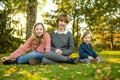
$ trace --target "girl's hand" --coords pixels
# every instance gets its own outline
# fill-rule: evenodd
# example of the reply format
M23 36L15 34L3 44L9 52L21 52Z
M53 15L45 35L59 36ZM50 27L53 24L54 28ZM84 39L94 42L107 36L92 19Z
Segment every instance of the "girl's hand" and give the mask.
M56 49L55 52L56 53L60 55L62 54L62 50L60 49Z
M9 57L2 57L1 60L3 63L5 60L9 60Z

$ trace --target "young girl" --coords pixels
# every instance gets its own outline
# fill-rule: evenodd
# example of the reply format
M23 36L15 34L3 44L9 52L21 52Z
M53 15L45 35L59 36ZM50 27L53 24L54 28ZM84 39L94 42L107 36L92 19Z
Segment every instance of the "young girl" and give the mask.
M43 54L46 52L51 50L51 42L50 35L46 32L45 31L44 25L41 23L37 23L33 26L32 33L32 34L30 38L28 38L28 40L23 44L24 45L20 47L12 53L11 52L10 56L1 58L1 59L4 65L5 64L9 64L9 61L15 59L16 59L17 63L19 64L28 63L30 59L34 59L33 58L41 61L43 57ZM24 54L24 53L28 52L26 51L29 51L28 54Z
M78 51L79 49L80 62L88 63L91 62L98 62L98 63L102 61L102 58L101 58L97 55L93 49L91 44L90 43L92 35L91 32L87 31L83 32L83 34L81 38L82 39L82 43L80 45Z

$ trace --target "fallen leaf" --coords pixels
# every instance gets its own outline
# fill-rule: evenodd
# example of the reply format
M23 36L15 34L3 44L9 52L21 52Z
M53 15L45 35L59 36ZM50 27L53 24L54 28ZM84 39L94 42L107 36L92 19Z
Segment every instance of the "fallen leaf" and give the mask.
M97 66L95 65L93 65L93 68L97 68Z
M85 76L88 76L88 74L86 73L82 74Z
M120 73L120 70L117 71Z
M15 72L17 70L14 68L10 68L10 70L9 68L10 72Z
M51 80L56 80L61 78L63 76L60 74L56 76L53 76L55 77Z
M46 65L45 68L48 69L49 67L49 65Z
M48 80L50 79L46 78L43 77L39 80Z
M110 70L112 68L109 66L103 68L106 70Z
M64 66L60 65L59 66L60 68L64 70L67 70L68 68Z
M101 73L103 71L101 69L97 69L96 71L97 73Z
M74 79L74 75L72 75L68 78L70 78L70 80Z
M6 74L3 76L10 76L10 74Z
M40 73L39 72L36 72L32 75L38 76L36 75L40 75Z
M18 74L22 74L24 76L31 76L31 73L26 70L22 70L24 71L19 71Z
M110 75L111 71L107 72L107 73L104 77L105 80L113 80L111 76Z
M95 72L94 76L95 80L103 80L104 74L102 73L98 74L100 73Z

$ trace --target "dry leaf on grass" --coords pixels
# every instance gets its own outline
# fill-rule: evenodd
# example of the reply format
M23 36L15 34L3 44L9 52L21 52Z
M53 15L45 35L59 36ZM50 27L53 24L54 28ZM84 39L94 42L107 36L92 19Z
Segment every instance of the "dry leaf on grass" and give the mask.
M65 66L59 65L60 68L64 70L65 70L69 69Z

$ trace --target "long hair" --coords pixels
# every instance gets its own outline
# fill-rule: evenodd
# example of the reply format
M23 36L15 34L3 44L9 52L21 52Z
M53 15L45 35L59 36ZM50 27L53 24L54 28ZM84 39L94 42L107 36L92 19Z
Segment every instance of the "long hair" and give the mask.
M32 29L32 44L36 44L39 43L40 44L45 41L44 39L45 29L44 25L41 23L38 23L34 24L34 25ZM36 35L35 30L35 29L37 25L41 25L43 28L43 33L40 37Z

